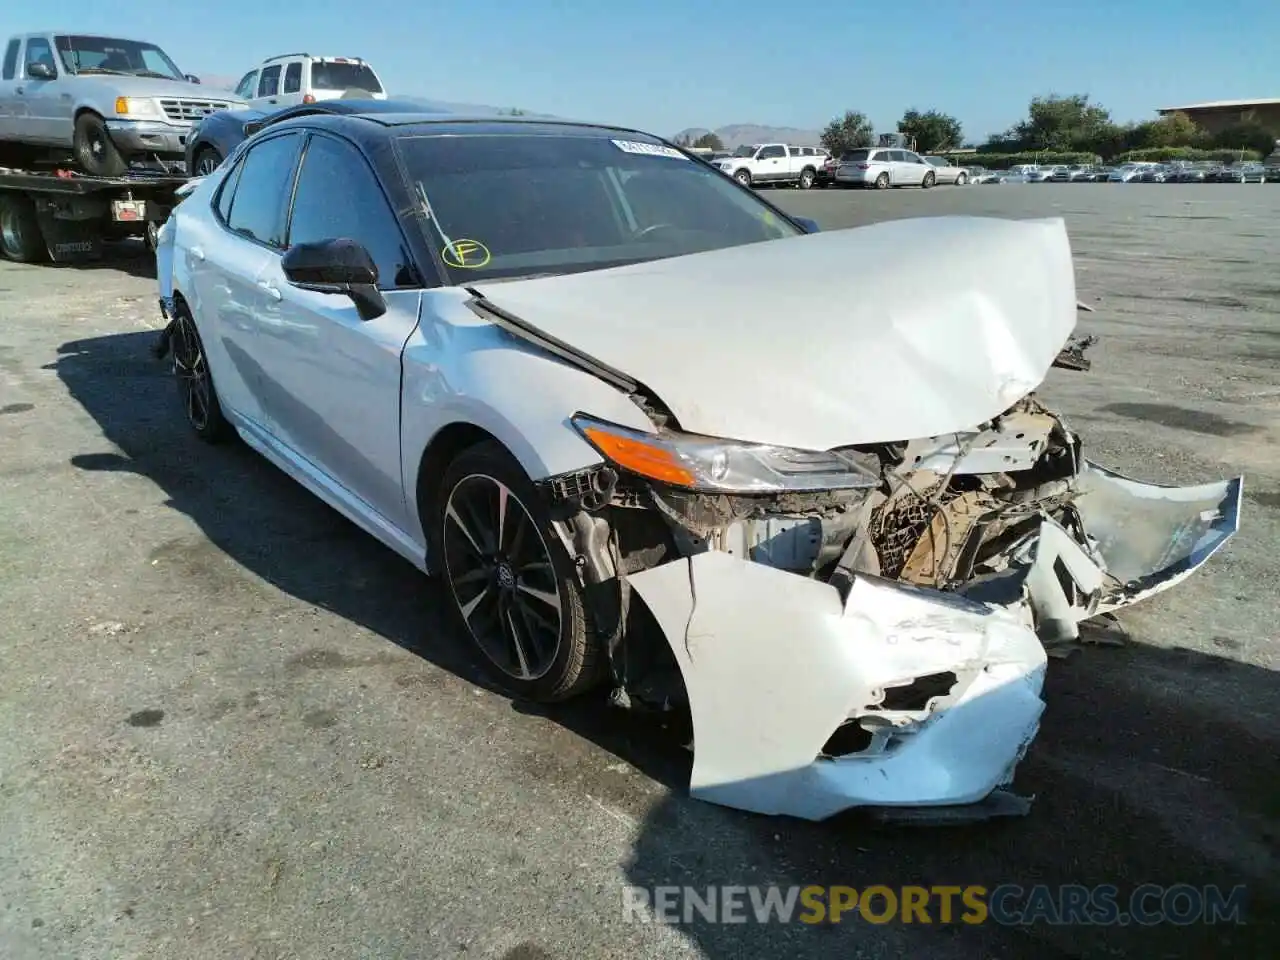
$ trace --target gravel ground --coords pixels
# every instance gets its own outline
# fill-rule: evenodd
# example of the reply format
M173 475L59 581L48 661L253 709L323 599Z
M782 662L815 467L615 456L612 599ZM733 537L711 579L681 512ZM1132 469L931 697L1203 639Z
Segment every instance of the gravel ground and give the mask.
M1276 544L1280 542L1280 280L1280 188L1273 186L1029 185L878 192L776 191L771 197L832 229L893 217L948 213L1066 217L1077 255L1083 331L1100 335L1090 374L1055 371L1044 391L1085 435L1096 458L1144 479L1191 482L1247 473L1244 530L1199 576L1124 618L1131 641L1053 662L1043 731L1022 771L1019 787L1038 796L1029 818L948 830L885 829L854 815L819 825L751 816L686 799L687 756L664 735L594 703L537 711L492 691L439 615L441 595L404 563L243 448L202 446L182 428L173 383L148 355L156 287L144 260L75 270L0 263L0 804L0 956L25 958L616 957L1235 957L1275 955L1280 948L1280 763ZM1250 887L1246 927L680 925L624 923L622 884L1115 884L1124 889L1143 882Z

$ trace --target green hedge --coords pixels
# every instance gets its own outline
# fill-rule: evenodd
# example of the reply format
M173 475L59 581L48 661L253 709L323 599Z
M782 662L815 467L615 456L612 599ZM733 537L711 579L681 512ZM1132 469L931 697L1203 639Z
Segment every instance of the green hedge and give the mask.
M1232 162L1241 159L1248 161L1257 161L1262 159L1262 155L1256 150L1201 149L1189 147L1167 147L1165 148L1150 148L1130 151L1120 155L1115 162L1140 161L1162 162L1174 160Z
M1082 152L1052 153L1048 152L992 153L979 152L975 154L950 155L942 154L956 164L964 166L981 166L991 169L1003 169L1022 164L1037 164L1041 166L1065 164L1084 164L1097 162L1098 158L1093 154Z

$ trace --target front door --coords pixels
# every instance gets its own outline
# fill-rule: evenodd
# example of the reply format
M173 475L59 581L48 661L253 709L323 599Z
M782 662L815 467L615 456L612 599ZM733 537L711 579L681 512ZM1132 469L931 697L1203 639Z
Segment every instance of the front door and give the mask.
M403 490L400 452L401 350L417 325L422 290L399 224L371 168L353 144L329 135L313 132L304 153L288 227L288 244L343 238L359 241L378 263L379 287L386 301L387 312L370 320L362 319L349 296L305 291L289 285L278 258L273 258L262 278L272 298L262 317L261 359L271 381L266 395L275 434L283 443L364 503L396 529L410 530L410 514Z

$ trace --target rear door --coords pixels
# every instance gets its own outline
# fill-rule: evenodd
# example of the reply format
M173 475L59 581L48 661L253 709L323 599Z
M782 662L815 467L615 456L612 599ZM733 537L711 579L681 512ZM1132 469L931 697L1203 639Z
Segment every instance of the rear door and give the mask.
M283 67L282 62L274 62L261 68L254 105L269 111L278 107Z
M291 449L400 531L410 529L410 514L404 497L400 456L401 351L417 325L422 290L403 232L377 177L359 150L346 140L324 133L312 132L298 177L288 232L288 245L341 238L356 240L370 253L378 267L378 285L388 309L379 317L364 321L349 297L297 289L284 276L279 257L272 257L263 278L271 298L262 320L270 332L259 347L262 363L270 378L269 413L279 437Z
M278 258L284 246L287 204L304 135L296 130L261 139L250 147L226 178L215 199L214 218L199 218L208 228L204 233L191 236L186 248L198 300L197 309L204 346L211 353L220 352L225 362L218 367L230 372L219 378L218 389L225 402L257 431L272 433L270 377L264 367L263 342L270 336L263 323L270 299L262 275L269 263Z
M304 95L302 82L304 62L300 59L285 61L280 91L277 97L278 105L282 107L302 104Z

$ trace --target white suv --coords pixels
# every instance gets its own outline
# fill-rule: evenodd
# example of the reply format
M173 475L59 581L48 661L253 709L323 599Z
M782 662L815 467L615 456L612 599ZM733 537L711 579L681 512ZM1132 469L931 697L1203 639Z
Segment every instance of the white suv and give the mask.
M360 58L314 56L305 52L271 57L242 77L236 88L236 94L255 108L270 111L278 108L342 97L356 90L372 99L386 99L386 93L374 69Z

